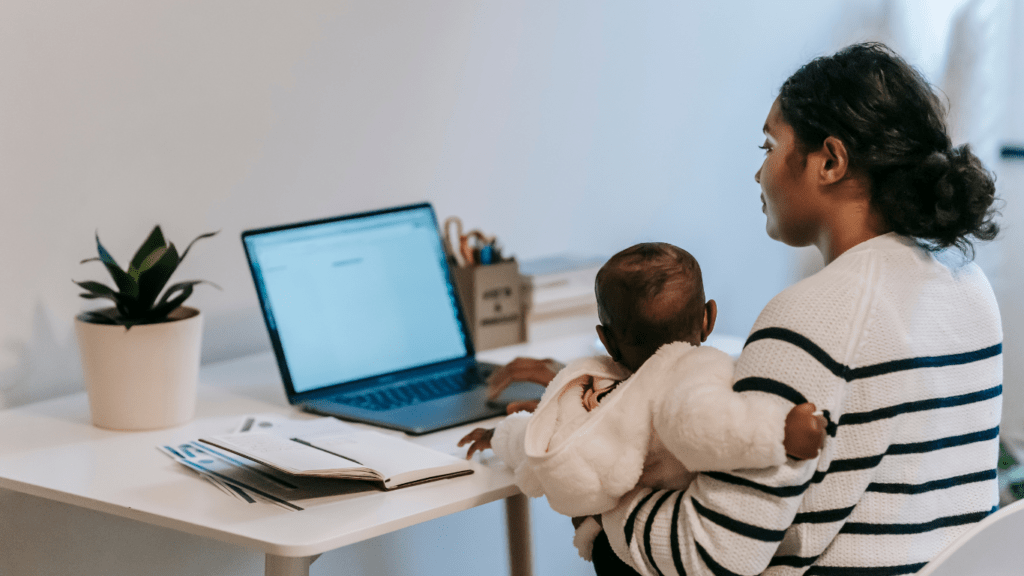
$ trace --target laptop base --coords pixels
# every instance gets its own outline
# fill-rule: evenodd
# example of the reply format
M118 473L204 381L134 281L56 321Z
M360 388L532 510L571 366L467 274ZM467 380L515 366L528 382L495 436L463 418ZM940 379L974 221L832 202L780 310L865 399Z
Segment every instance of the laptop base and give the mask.
M337 402L331 399L309 400L300 405L303 410L321 415L332 416L345 420L364 423L405 432L411 435L420 435L498 416L505 416L507 405L512 402L540 399L544 386L526 382L514 383L493 402L486 399L486 386L480 386L462 393L385 411L364 410Z

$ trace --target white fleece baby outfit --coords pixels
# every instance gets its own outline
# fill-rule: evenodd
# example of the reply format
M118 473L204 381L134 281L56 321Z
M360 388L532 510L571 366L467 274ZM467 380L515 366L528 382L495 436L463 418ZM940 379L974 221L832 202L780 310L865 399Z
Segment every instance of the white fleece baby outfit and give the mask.
M638 485L683 490L698 471L719 471L780 465L787 460L783 446L785 419L790 408L732 391L734 361L723 351L679 342L665 345L633 374L607 356L582 358L567 365L548 386L535 412L512 414L497 426L491 442L494 452L514 470L518 487L530 497L545 495L553 510L569 516L597 515L616 506L620 497ZM604 388L612 381L622 381L591 412L582 407L583 376L592 377L594 388ZM577 529L576 543L582 556L589 560L592 541L600 530L593 520Z

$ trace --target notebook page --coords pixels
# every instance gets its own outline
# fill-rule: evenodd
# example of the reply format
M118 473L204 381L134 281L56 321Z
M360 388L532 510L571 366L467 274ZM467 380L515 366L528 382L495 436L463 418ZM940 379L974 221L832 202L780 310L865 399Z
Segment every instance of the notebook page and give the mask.
M327 452L275 434L258 432L249 432L217 436L203 441L243 455L294 474L321 474L329 472L346 470L357 471L365 471L365 467Z

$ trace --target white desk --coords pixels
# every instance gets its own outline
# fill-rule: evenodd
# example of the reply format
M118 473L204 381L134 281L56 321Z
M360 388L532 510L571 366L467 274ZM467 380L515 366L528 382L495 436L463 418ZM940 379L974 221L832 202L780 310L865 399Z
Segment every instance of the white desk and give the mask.
M268 412L296 415L300 413L287 405L274 357L269 353L203 367L196 419L181 427L157 431L128 433L103 430L91 426L85 393L33 404L0 412L0 487L248 548L266 553L265 574L276 576L307 575L311 563L322 553L412 525L501 499L506 499L512 575L531 574L527 499L515 487L511 473L501 462L475 463L475 474L387 492L364 492L321 498L302 512L287 511L268 504L245 504L226 495L157 450L155 446L193 440L201 436L229 431L244 414ZM587 334L505 348L480 354L481 359L503 363L519 355L567 358L593 353L593 335ZM449 452L464 434L481 422L410 439Z

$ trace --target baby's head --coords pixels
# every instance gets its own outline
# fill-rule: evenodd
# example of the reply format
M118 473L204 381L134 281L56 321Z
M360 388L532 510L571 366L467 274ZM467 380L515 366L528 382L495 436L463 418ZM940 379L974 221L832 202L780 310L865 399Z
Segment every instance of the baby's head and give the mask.
M715 300L705 300L700 268L694 257L684 250L668 243L644 243L635 245L616 254L603 265L596 277L595 287L600 323L597 328L600 339L612 357L634 372L663 345L671 342L684 341L696 346L705 340L713 329L717 313Z

